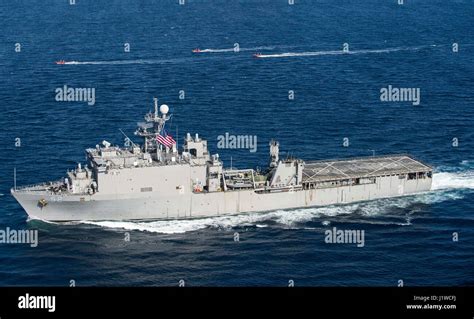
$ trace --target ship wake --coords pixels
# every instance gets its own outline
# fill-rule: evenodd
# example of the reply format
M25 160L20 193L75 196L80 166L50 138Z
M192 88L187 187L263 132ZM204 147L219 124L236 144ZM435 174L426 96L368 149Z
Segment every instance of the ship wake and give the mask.
M431 191L414 195L376 200L345 205L337 205L322 207L273 211L264 213L252 213L237 215L187 220L177 220L142 222L131 222L109 221L96 222L84 221L83 223L109 228L140 231L167 234L177 234L207 229L230 230L241 227L277 227L289 229L312 229L304 224L310 222L318 222L323 226L329 225L331 218L337 216L341 217L347 215L356 213L359 217L357 222L372 224L392 224L400 226L411 226L411 218L412 208L419 204L432 204L464 198L465 193L474 189L474 170L458 172L438 172L433 175L433 186ZM411 210L409 215L398 216L398 220L389 222L377 220L370 217L382 217L390 214L396 209Z

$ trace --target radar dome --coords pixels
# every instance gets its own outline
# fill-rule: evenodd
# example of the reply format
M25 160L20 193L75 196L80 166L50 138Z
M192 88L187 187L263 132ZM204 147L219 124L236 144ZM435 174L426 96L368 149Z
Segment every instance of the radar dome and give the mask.
M163 114L167 114L169 110L169 109L168 105L164 104L163 103L160 107L160 112Z

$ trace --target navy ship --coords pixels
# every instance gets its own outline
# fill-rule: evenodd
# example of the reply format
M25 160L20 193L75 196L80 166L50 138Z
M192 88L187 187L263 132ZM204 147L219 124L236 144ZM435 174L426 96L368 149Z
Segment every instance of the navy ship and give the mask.
M206 140L197 135L186 134L181 151L172 136L165 133L165 125L170 118L168 106L164 104L159 107L155 99L154 112L148 112L134 134L144 139L142 146L131 142L125 147L113 146L106 141L85 151L87 162L84 167L80 164L62 180L11 189L11 193L31 218L57 222L72 221L189 219L275 210L341 204L407 195L431 190L433 168L405 154L342 159L310 161L294 158L279 159L279 142L272 140L269 144L269 164L266 170L224 168L218 154L209 154Z

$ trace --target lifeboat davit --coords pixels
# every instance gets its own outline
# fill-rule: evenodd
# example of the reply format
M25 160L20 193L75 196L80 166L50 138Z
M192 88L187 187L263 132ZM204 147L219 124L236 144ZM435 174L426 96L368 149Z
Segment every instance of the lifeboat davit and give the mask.
M59 65L64 65L66 63L65 60L61 60L54 62Z
M199 53L202 51L198 48L194 49L191 51L194 53Z

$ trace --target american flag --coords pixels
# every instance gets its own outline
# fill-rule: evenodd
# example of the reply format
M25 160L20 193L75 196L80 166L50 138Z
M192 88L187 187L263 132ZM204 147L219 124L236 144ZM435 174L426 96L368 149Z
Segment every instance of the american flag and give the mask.
M167 147L171 148L176 142L172 137L171 135L168 135L166 131L163 131L163 135L159 134L157 135L156 140L161 144Z

